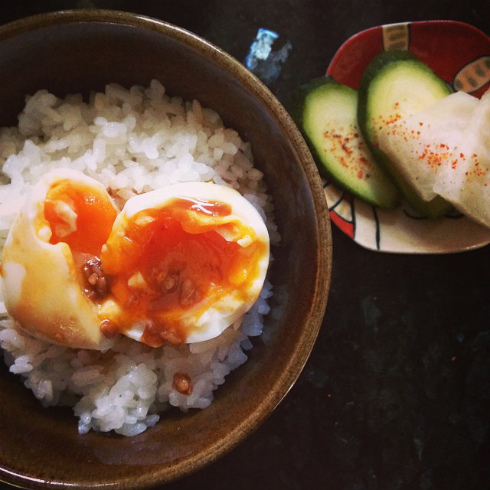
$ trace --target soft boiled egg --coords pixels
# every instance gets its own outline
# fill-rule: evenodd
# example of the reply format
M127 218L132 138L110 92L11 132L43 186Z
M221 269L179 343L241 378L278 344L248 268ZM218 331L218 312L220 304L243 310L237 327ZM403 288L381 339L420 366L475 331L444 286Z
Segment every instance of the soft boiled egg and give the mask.
M76 348L107 349L115 342L101 329L97 302L90 296L97 295L104 287L104 281L97 281L97 262L102 246L107 240L118 212L117 208L103 185L82 173L66 169L58 169L47 174L35 185L31 193L26 199L11 228L3 249L2 262L2 292L7 310L14 319L18 327L37 338Z
M130 198L116 219L106 244L102 247L101 262L104 273L111 278L111 293L101 304L99 314L108 329L153 346L198 342L216 337L248 311L260 294L269 264L269 235L263 219L255 208L237 191L229 187L211 183L181 183Z
M34 187L15 220L3 249L1 273L3 298L7 309L19 328L37 338L69 347L106 350L112 346L119 333L152 346L198 342L216 337L248 311L260 294L269 264L269 237L264 221L254 206L232 188L210 183L189 183L173 185L131 198L120 213L103 185L82 173L66 169L60 169L47 174Z

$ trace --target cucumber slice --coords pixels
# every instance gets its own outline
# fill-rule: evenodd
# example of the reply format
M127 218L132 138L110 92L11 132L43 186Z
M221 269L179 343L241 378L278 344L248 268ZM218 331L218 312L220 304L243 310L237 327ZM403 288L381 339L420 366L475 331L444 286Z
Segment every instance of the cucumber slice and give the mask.
M358 122L365 139L379 165L389 173L400 190L408 204L421 215L431 218L436 218L445 214L451 209L451 205L439 196L429 201L424 201L382 150L378 146L378 133L389 124L421 111L438 100L449 95L451 91L444 81L437 76L429 67L420 61L412 54L406 51L385 51L374 58L363 73L359 87Z
M376 206L387 208L393 208L399 204L398 191L391 181L374 161L364 142L357 123L357 113L358 95L356 90L341 84L328 77L320 77L305 85L296 93L291 114L302 132L311 150L321 174L330 179L356 196Z

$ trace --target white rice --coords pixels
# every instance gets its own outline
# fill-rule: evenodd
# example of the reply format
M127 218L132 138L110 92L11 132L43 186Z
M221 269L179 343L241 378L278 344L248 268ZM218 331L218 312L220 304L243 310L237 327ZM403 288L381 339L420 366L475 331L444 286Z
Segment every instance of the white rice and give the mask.
M3 174L0 189L0 247L2 247L14 218L25 197L41 176L52 169L68 167L82 172L102 182L120 205L132 196L178 182L210 181L234 187L259 210L268 227L272 245L280 240L273 219L273 207L260 171L254 167L250 145L242 140L237 132L224 126L217 113L200 105L196 100L191 102L167 95L163 86L155 79L147 88L135 86L128 90L115 84L107 85L104 93L93 93L87 103L80 95L71 95L61 99L43 89L26 99L26 105L19 117L19 127L0 129L0 162ZM78 431L83 434L91 430L107 432L111 431L128 436L136 435L157 423L162 413L171 406L186 411L191 408L204 409L212 403L214 390L225 381L226 375L248 360L246 352L252 347L251 338L262 334L263 318L269 311L267 300L273 293L267 280L260 298L243 319L214 339L204 342L176 347L152 348L124 337L108 352L69 349L37 340L17 331L0 298L0 341L5 361L11 372L22 377L25 385L45 406L71 405L78 420ZM191 395L183 395L172 387L174 373L186 373L194 386Z

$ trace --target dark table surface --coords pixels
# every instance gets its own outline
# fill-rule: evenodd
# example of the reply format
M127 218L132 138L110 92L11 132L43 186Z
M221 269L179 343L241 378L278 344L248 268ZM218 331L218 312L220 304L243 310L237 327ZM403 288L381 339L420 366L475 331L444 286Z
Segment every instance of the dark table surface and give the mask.
M396 255L377 253L362 248L333 227L333 274L330 296L323 326L311 356L299 380L269 419L245 442L211 466L167 486L168 490L201 489L231 489L420 490L482 490L490 488L490 248L449 255ZM465 21L490 35L490 2L486 0L447 1L437 0L83 0L18 0L0 3L0 24L40 12L72 8L98 7L136 12L161 19L193 31L243 61L259 27L269 28L281 35L277 44L289 42L292 47L278 79L270 87L287 109L292 91L310 79L322 75L335 52L348 37L361 30L381 24L418 20L447 19Z

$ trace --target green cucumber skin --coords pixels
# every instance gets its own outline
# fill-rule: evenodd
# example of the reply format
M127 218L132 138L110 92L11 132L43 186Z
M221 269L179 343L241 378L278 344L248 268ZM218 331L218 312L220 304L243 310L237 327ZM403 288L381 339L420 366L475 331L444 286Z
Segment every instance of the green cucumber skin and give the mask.
M371 119L368 108L370 92L373 84L383 82L379 80L383 75L384 71L393 67L395 63L411 63L422 73L433 78L435 82L439 81L441 92L447 95L451 93L447 85L426 65L420 61L411 53L407 51L385 51L373 59L367 67L362 75L359 88L358 123L364 138L377 162L391 177L410 206L423 216L434 219L448 213L453 208L450 204L439 196L428 202L421 199L412 187L399 173L388 157L384 153L374 142L376 131L370 124Z
M393 184L390 179L381 168L376 169L381 183L373 183L373 192L366 192L359 188L358 183L353 179L339 178L335 169L335 157L328 157L318 150L315 137L306 130L305 114L308 101L312 97L323 97L321 93L328 90L332 92L336 90L342 91L346 94L357 97L357 91L339 83L329 76L325 76L312 80L301 87L295 94L292 100L290 113L303 135L310 149L321 175L368 203L375 206L390 209L400 206L400 196L397 189ZM356 113L352 117L356 119Z

